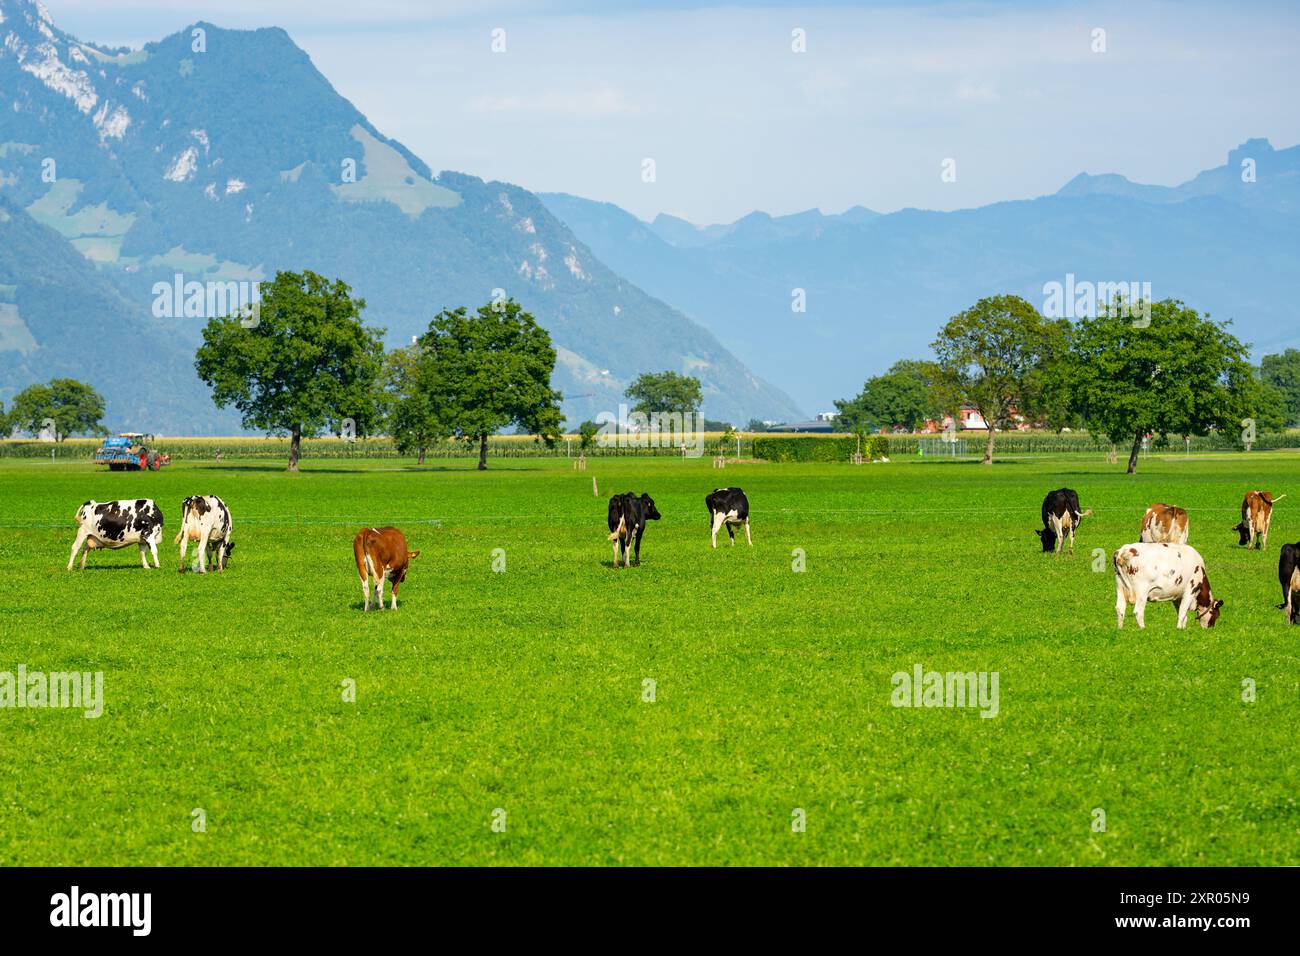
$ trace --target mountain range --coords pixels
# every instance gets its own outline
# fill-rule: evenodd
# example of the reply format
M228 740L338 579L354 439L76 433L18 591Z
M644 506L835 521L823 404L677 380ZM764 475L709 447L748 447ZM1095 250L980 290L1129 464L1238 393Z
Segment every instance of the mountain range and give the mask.
M518 300L550 332L559 356L555 377L570 425L617 407L627 383L642 372L672 369L701 378L705 413L738 422L752 415L792 417L802 412L787 394L750 373L708 330L610 269L530 191L456 172L433 173L424 161L376 128L322 76L283 30L230 31L204 22L136 50L106 48L76 39L57 28L42 5L30 0L0 0L0 313L0 400L35 380L74 372L106 394L110 427L203 434L237 431L237 415L215 409L192 369L204 319L157 307L155 285L182 281L255 283L283 270L311 269L347 281L366 302L365 322L385 328L389 345L406 344L443 308L480 305L501 294Z
M516 299L550 331L559 356L555 377L569 425L618 407L628 382L642 372L671 369L700 377L709 418L795 420L857 393L865 379L902 358L921 358L944 321L985 294L1018 293L1041 306L1048 282L1148 282L1154 298L1176 297L1233 324L1257 355L1300 344L1289 287L1300 266L1300 146L1277 150L1265 139L1250 139L1229 152L1225 163L1176 186L1142 185L1115 174L1079 175L1052 195L948 212L907 209L885 214L857 206L842 213L750 214L733 223L700 226L664 213L648 223L611 204L564 194L544 194L460 172L439 172L377 128L336 90L283 30L232 31L202 22L137 50L103 47L63 33L34 0L0 0L0 401L33 382L64 374L89 380L108 398L110 428L215 435L240 429L236 413L215 408L192 367L204 319L159 307L154 289L183 281L256 283L282 270L310 269L347 281L366 302L365 321L386 329L388 345L407 344L441 308L479 305L501 293Z
M1225 163L1175 187L1136 184L1118 175L1079 175L1052 195L949 212L906 209L885 215L858 207L836 216L812 210L779 218L755 212L731 224L700 227L664 214L647 223L616 206L564 194L543 194L542 199L604 262L649 292L706 324L757 374L778 382L806 409L830 410L832 400L856 395L865 379L902 358L928 358L930 343L946 320L984 295L1015 292L1043 309L1047 282L1148 282L1154 299L1173 297L1233 323L1233 331L1260 354L1300 345L1290 286L1300 271L1300 146L1277 150L1265 139L1251 139L1229 152Z

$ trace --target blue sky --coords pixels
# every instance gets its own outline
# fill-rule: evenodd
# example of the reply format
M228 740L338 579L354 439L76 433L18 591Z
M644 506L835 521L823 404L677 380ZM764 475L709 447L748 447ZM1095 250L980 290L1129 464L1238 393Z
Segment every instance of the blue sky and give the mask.
M702 223L731 221L757 208L779 215L814 207L834 213L858 203L884 212L910 206L950 210L1052 192L1079 172L1119 172L1137 181L1173 185L1224 161L1228 150L1251 136L1268 137L1278 149L1299 143L1300 10L1286 3L1017 3L1005 2L822 4L581 3L253 0L198 3L177 0L45 0L57 25L85 40L136 47L201 19L229 27L284 26L320 70L386 134L401 140L437 170L454 169L543 191L562 191L615 203L646 219L665 211ZM505 29L505 53L492 53L492 30ZM806 53L791 50L793 30L805 30ZM945 160L955 160L956 182L943 182L941 172ZM655 160L656 182L642 182L645 158ZM1092 52L1096 29L1105 30L1105 52Z

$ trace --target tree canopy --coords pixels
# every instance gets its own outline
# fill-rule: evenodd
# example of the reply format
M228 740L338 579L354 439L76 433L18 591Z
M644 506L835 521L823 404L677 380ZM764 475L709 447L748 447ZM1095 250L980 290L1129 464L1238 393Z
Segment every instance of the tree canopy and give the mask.
M1264 355L1261 363L1260 374L1262 381L1276 389L1280 393L1285 421L1287 425L1300 425L1300 349L1290 348L1279 354Z
M1075 332L1068 375L1090 430L1116 443L1131 443L1128 472L1135 472L1142 439L1149 434L1186 436L1207 434L1212 429L1241 432L1243 419L1253 418L1264 395L1248 361L1246 347L1227 330L1227 326L1200 314L1177 300L1167 299L1151 305L1149 326L1136 324L1113 309L1079 321Z
M441 439L448 437L450 433L440 409L422 383L430 376L428 365L431 360L428 351L417 343L389 352L385 357L383 379L388 430L400 453L418 455L418 464L423 464L428 449Z
M311 271L278 273L271 284L263 286L259 313L254 321L239 315L211 318L203 331L203 345L197 350L195 366L200 378L213 389L213 399L218 406L234 405L241 413L244 427L291 435L289 471L297 471L302 436L315 437L325 428L340 429L350 420L357 435L370 433L379 415L378 385L383 353L382 330L363 325L360 316L366 302L352 297L350 286L340 280L331 281Z
M9 414L1 417L5 434L15 429L37 436L52 423L54 440L60 441L71 435L102 435L108 433L101 423L105 413L105 401L94 388L87 384L71 378L58 378L44 384L33 384L15 396Z
M974 407L989 426L983 463L992 464L996 429L1014 425L1016 414L1030 420L1042 410L1049 389L1050 371L1066 352L1070 327L1066 320L1048 321L1025 299L1010 294L981 298L975 305L951 318L932 344L937 359L934 368L935 390L941 404L955 415L963 401Z
M626 397L633 402L632 410L647 414L658 413L697 413L704 402L700 379L670 371L657 373L642 373L625 390Z
M940 414L933 390L935 372L929 363L912 360L901 360L893 365L886 373L867 379L861 393L853 399L834 401L839 414L837 426L843 430L860 433L878 428L906 427L910 431L914 431L928 419Z
M467 441L480 443L479 470L487 469L487 438L513 423L551 444L559 437L562 416L559 406L563 396L550 385L557 356L548 333L514 300L486 304L470 315L464 307L444 311L434 318L418 344L427 352L427 361L421 363L420 384L448 431Z

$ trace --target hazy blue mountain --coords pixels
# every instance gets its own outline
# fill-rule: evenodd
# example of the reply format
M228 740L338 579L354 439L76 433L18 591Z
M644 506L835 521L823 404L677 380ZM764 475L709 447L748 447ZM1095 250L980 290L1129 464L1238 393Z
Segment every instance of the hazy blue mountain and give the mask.
M156 409L155 428L174 432L211 410L191 400L192 358L204 317L155 314L155 283L175 280L256 282L282 269L311 269L347 280L367 302L366 322L386 328L390 344L407 343L441 307L482 305L499 289L521 302L550 331L560 355L556 376L571 423L617 406L626 383L644 370L687 370L704 381L706 413L716 418L787 417L801 413L789 396L750 373L710 332L607 267L529 191L451 171L437 175L401 144L387 138L335 90L283 30L229 31L203 22L136 51L106 49L65 35L31 0L0 0L0 193L56 233L120 289L124 309L174 344L184 362L157 372L177 385L174 400ZM25 370L42 376L41 355L97 334L99 319L92 309L71 308L63 323L43 329ZM113 414L127 395L123 386L84 374L110 396ZM0 398L27 383L6 375L0 381ZM229 430L228 417L205 430Z
M1078 176L1054 195L946 213L908 209L884 216L856 210L834 217L811 213L776 218L757 212L729 225L701 227L665 215L648 224L612 205L550 193L542 199L603 261L638 285L703 322L759 375L778 382L808 410L830 410L832 399L855 395L868 375L879 373L899 358L927 356L935 333L947 318L984 295L1011 291L1043 307L1047 282L1146 282L1157 299L1172 295L1234 323L1235 332L1261 353L1300 345L1300 330L1291 289L1300 268L1300 146L1276 151L1267 141L1256 138L1231 151L1227 163L1176 187L1145 186L1116 175ZM791 310L796 288L806 294L806 313ZM1242 160L1254 159L1255 182L1243 181Z

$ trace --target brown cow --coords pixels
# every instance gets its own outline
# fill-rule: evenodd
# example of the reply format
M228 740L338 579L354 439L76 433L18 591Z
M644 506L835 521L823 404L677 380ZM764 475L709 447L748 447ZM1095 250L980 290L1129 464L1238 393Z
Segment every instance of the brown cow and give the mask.
M1251 548L1266 549L1273 505L1284 498L1285 494L1276 499L1267 491L1253 490L1246 493L1241 506L1241 521L1232 530L1239 532L1239 544Z
M365 611L370 609L370 579L375 579L379 609L383 607L383 583L386 577L392 580L392 594L391 609L396 609L398 589L406 577L409 560L419 556L420 551L408 551L404 535L394 527L362 529L354 538L354 554L365 600Z
M1182 508L1161 503L1155 503L1147 510L1142 521L1140 535L1140 543L1151 543L1187 544L1189 519L1187 511Z

